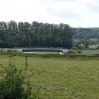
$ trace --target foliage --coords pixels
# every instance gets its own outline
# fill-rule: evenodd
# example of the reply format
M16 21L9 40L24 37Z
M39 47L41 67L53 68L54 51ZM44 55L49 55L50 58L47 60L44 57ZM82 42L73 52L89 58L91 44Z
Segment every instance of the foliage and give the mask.
M72 29L68 24L62 24L62 23L58 25L58 24L41 23L35 21L30 24L31 23L25 22L20 22L16 23L15 21L12 21L8 22L0 22L0 47L2 48L21 47L61 47L70 48L72 45L72 38L73 34Z
M73 28L74 33L73 38L74 43L76 40L77 42L75 43L79 42L77 43L81 43L79 44L83 43L83 44L87 41L90 45L99 43L99 28L95 27L97 28ZM77 40L78 40L79 41L77 41Z
M99 37L99 28L75 28L73 29L74 31L74 36L72 36L76 39L77 38L82 39L86 39L86 40L90 39L88 40L93 39L94 39Z
M1 67L0 74L0 99L2 98L3 99L39 99L34 95L35 96L31 96L32 94L31 92L32 88L30 84L30 80L29 77L26 76L27 68L28 67L27 60L27 56L26 58L25 66L24 70L21 70L17 69L16 65L15 65L14 61L12 61L11 57L9 63L9 65L7 66L3 66L1 63L0 66Z
M95 48L98 49L99 49L99 45Z

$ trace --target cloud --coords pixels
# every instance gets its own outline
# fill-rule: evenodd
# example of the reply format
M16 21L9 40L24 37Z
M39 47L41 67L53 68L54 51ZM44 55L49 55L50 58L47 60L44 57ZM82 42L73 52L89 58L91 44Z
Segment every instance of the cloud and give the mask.
M0 21L8 21L12 20L17 21L27 21L29 22L36 21L49 23L53 23L57 24L61 23L68 24L74 27L92 27L99 26L97 22L99 16L98 12L99 14L98 8L99 10L99 0L0 0Z
M46 9L47 14L51 15L51 16L55 17L68 18L75 18L79 16L73 11L69 8L65 6L62 8L61 5L59 5L55 7L54 7L50 5L51 6L47 6ZM57 8L57 9L56 10L56 8Z
M86 4L87 9L92 13L98 14L99 12L99 1L95 0L92 2L88 2L90 3Z

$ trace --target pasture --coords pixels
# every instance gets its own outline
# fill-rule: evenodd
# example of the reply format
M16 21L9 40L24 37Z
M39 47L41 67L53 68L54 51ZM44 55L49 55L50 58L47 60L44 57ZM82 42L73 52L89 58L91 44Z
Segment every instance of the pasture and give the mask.
M99 49L90 49L86 50L81 50L82 53L87 54L99 54Z
M99 54L99 49L80 49L81 53L84 54ZM76 52L76 50L73 50L73 52Z
M80 58L80 57L72 59L68 58L59 58L51 57L53 58L32 57L28 57L28 66L29 64L27 75L31 75L30 79L31 83L31 85L33 88L33 93L34 93L40 88L38 95L40 97L43 99L99 99L99 60L98 56L97 58L92 57L90 58L86 57ZM14 56L13 58L18 69L23 69L25 61L25 57L18 56ZM0 64L7 65L9 62L9 56L7 55L0 55Z

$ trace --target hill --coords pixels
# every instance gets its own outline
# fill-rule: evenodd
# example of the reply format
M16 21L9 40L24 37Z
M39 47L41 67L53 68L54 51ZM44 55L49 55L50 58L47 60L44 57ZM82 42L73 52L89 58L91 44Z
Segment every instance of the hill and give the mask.
M95 28L73 28L74 34L73 38L74 42L86 42L86 41L90 43L90 44L94 44L99 43L99 28L97 27Z

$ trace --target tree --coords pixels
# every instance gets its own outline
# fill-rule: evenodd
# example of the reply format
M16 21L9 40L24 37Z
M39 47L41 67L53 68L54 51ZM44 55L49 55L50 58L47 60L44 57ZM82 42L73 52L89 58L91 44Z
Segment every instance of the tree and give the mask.
M88 48L89 44L87 41L86 41L84 45L85 45L85 48Z
M73 34L72 29L68 24L62 24L62 23L58 25L58 24L41 23L35 21L30 24L31 23L25 22L18 22L18 25L15 21L11 21L6 23L4 22L0 22L0 46L3 47L59 47L70 48L72 45L72 38Z

